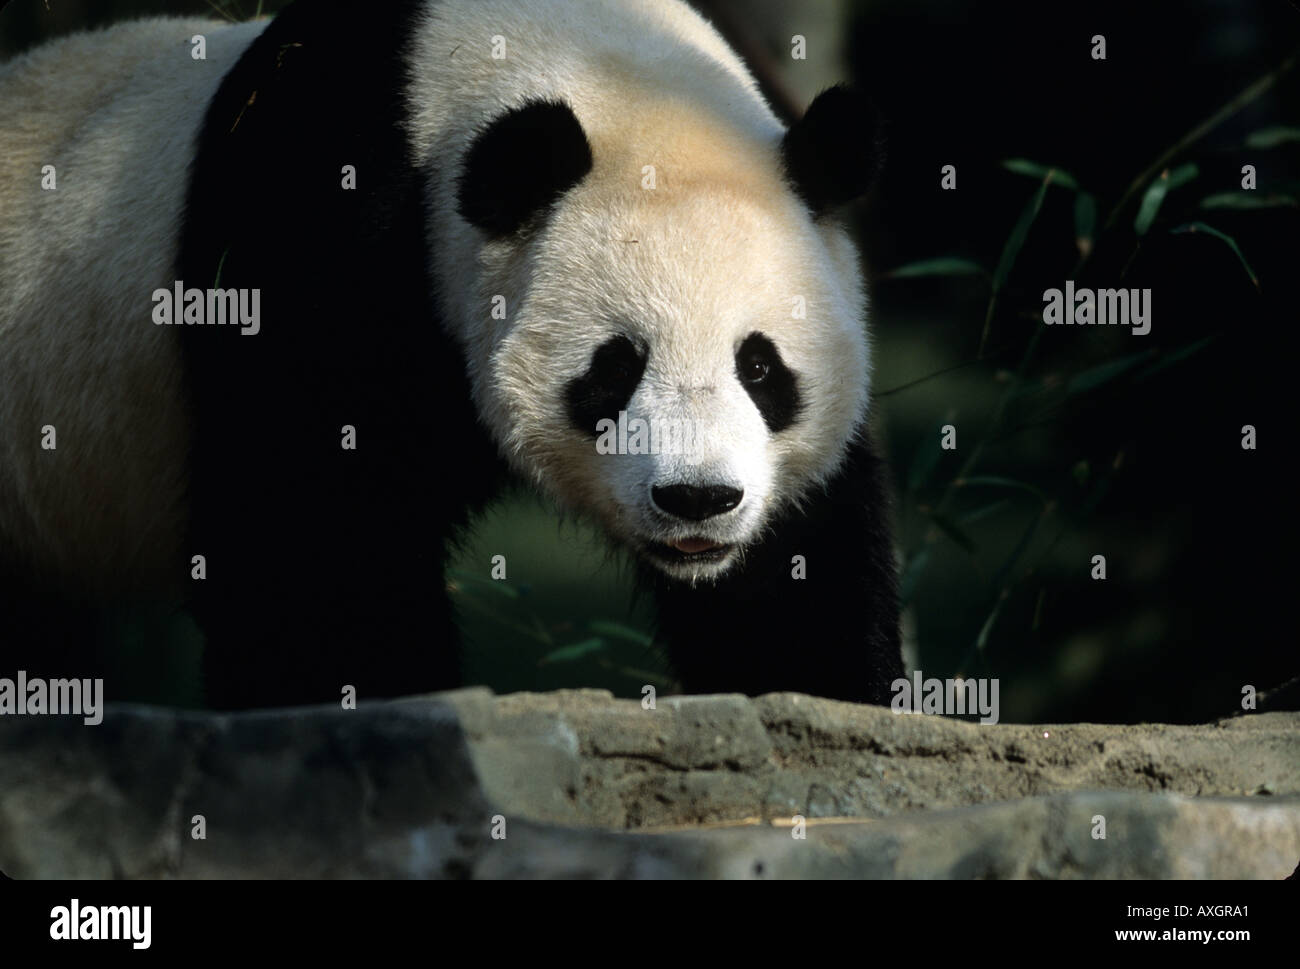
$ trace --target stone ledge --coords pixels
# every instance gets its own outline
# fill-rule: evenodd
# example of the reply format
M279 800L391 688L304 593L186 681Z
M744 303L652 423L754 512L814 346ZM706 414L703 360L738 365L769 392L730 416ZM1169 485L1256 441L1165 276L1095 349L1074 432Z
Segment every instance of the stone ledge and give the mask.
M1259 714L1202 726L978 725L790 694L662 698L653 712L599 690L495 696L483 688L339 710L306 708L235 715L196 714L141 707L110 707L101 726L85 727L78 718L0 717L0 869L15 877L541 877L574 875L704 877L1286 877L1300 860L1300 713ZM207 840L190 839L190 818L206 818ZM805 840L791 837L790 818L810 818ZM1093 839L1094 815L1105 817L1107 839ZM505 841L490 836L497 815L506 819Z

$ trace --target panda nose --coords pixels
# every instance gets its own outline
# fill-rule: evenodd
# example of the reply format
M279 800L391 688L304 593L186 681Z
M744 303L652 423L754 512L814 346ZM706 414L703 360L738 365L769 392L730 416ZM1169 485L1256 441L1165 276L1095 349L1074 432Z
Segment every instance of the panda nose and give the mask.
M743 499L743 490L725 485L698 486L679 484L661 487L655 485L651 490L652 501L661 510L677 517L693 521L700 521L733 510Z

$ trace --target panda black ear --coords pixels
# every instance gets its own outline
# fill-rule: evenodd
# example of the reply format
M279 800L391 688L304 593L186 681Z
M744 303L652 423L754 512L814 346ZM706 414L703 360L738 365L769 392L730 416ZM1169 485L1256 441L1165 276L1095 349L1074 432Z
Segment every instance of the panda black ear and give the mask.
M458 189L458 209L463 218L494 236L508 235L518 230L537 212L582 180L593 167L592 151L581 125L569 105L553 101L532 101L497 118L477 136L467 153Z
M869 190L879 172L883 159L882 126L879 113L871 100L851 87L839 85L824 91L816 97L803 117L788 130L782 142L782 156L787 175L797 193L808 205L816 217L861 197Z

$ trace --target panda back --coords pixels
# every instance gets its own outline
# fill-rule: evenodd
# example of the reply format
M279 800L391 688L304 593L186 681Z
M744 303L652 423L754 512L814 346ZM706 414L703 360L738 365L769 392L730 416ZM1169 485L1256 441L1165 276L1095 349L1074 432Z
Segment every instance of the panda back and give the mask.
M150 588L177 574L184 523L184 463L187 445L181 364L175 333L151 323L152 291L171 284L188 168L205 108L222 77L265 24L224 25L204 20L154 19L61 38L0 66L0 362L0 572L33 569L104 594ZM191 57L191 38L198 33L206 38L206 60ZM54 166L55 188L42 188L43 167ZM41 447L46 426L54 427L55 449Z

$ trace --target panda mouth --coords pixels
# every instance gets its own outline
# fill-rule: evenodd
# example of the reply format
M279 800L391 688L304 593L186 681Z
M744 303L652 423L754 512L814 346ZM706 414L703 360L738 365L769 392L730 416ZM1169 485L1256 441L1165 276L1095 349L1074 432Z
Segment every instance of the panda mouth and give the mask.
M715 542L701 537L689 537L666 542L652 542L647 547L647 551L660 558L673 563L706 563L723 561L731 552L735 545Z

